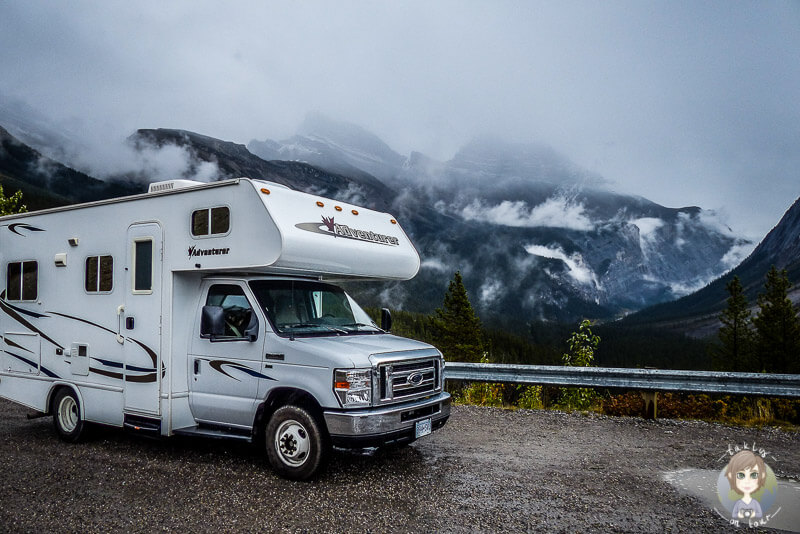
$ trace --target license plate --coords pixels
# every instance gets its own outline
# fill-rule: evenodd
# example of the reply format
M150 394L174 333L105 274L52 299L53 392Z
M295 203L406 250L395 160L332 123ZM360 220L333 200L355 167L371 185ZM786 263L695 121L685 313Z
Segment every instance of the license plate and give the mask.
M432 423L430 418L416 422L415 427L415 438L419 438L431 434L432 430Z

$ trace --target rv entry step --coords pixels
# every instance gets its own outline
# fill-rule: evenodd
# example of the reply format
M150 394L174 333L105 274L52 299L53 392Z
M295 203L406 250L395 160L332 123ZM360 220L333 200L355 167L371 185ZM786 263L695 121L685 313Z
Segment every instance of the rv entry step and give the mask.
M151 418L143 416L131 414L125 414L123 426L125 430L152 436L161 436L161 423L160 419Z

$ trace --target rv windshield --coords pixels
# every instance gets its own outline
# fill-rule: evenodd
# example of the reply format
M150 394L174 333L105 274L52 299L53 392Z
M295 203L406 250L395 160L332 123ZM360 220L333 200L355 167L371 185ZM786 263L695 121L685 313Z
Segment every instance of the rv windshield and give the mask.
M287 335L307 335L312 336L335 335L374 334L383 332L349 295L340 288L332 285L311 281L273 280L250 281L250 286L277 333Z

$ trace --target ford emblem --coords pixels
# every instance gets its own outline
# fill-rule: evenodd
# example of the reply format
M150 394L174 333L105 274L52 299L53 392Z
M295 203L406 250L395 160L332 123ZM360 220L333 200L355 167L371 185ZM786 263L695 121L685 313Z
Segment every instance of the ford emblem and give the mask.
M423 380L423 373L419 372L415 372L415 373L410 374L407 379L408 383L416 386L420 385Z

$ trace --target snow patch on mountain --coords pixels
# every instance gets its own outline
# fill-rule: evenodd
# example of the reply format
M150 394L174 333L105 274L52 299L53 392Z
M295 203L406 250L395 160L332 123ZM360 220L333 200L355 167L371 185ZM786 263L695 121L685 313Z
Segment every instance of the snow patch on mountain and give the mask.
M321 151L311 148L301 143L294 143L281 145L277 152L281 159L307 162L311 156L321 156Z

